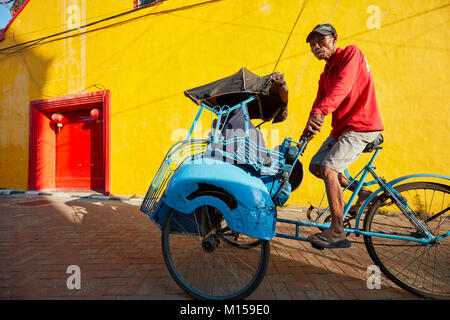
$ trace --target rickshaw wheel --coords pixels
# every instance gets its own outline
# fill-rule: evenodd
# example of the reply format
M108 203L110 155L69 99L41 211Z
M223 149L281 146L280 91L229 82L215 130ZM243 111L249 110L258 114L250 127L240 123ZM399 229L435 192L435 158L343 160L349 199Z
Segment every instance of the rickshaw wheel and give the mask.
M258 286L262 280L268 267L270 251L270 244L268 240L251 239L253 243L257 241L261 244L242 251L241 245L234 245L223 239L224 235L229 229L226 225L225 220L220 210L214 207L205 205L198 208L188 215L175 210L171 210L162 229L162 250L165 263L171 275L178 285L188 294L197 299L223 300L236 299L243 299L252 293Z
M222 239L229 244L238 248L243 249L249 249L253 247L258 246L261 244L261 240L257 239L244 235L237 233L227 227L223 229L223 235Z
M232 230L227 226L222 226L222 239L229 244L237 247L241 249L248 249L261 244L260 240L236 232ZM236 205L236 201L228 194L219 188L215 187L211 185L204 185L201 189L193 193L191 196L199 197L200 196L212 196L218 198L224 202L232 209Z

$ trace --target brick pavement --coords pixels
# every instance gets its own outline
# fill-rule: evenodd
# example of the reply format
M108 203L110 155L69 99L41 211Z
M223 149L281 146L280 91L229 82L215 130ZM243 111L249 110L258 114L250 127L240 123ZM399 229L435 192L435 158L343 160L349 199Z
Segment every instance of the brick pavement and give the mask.
M173 281L164 265L160 244L160 230L150 222L149 218L139 211L140 201L114 201L39 195L13 194L0 196L0 299L170 299L177 300L190 299ZM372 262L362 243L353 243L352 248L320 251L311 248L309 243L275 237L271 243L271 256L268 271L260 286L248 299L275 300L398 299L406 300L419 299L399 288L382 276L381 289L369 290L366 286L366 269ZM66 281L70 274L66 273L68 265L78 265L81 270L81 289L68 290ZM281 208L278 215L293 218L302 215L302 208ZM352 240L362 242L361 238L350 236Z

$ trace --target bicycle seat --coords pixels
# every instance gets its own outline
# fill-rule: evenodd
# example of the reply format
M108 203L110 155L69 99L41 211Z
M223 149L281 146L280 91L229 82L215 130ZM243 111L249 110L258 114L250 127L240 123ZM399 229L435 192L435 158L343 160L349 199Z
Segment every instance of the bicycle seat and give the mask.
M368 144L367 145L363 151L363 153L369 153L373 151L378 146L384 142L384 139L381 133L375 138L375 140Z

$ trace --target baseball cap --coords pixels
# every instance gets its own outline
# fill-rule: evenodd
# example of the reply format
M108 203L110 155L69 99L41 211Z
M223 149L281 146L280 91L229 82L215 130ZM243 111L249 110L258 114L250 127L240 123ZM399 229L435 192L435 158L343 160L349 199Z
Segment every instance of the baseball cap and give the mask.
M335 28L330 24L318 24L309 34L307 37L306 41L308 44L311 40L315 32L323 35L334 35L337 33Z

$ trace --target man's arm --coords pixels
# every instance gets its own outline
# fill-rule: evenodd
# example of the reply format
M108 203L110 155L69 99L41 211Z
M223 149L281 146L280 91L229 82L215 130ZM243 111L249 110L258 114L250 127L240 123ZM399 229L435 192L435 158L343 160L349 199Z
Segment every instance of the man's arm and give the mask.
M313 136L316 132L316 130L320 132L321 126L323 125L324 121L324 116L321 112L321 110L317 108L318 103L320 102L325 95L325 92L323 87L323 83L322 76L319 80L317 94L311 111L306 125L299 140L301 140L306 133L308 132L312 134Z
M325 115L333 112L342 102L347 96L351 90L355 81L359 65L359 58L358 49L354 46L344 57L341 65L339 68L339 72L336 80L332 87L319 101L315 102L310 115L318 113Z

